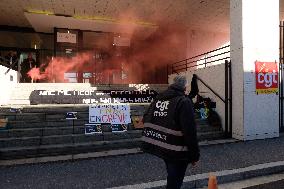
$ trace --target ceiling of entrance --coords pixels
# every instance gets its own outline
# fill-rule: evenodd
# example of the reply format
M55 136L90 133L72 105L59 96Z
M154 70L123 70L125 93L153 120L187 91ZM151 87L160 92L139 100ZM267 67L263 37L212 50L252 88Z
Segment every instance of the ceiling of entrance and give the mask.
M143 26L158 26L161 24L171 25L172 24L177 24L187 27L185 28L225 32L229 32L229 4L230 0L138 0L67 0L0 0L0 25L5 25L25 27L35 27L31 20L26 17L25 12L30 12L43 15L48 14L54 16L68 16L68 18L77 19L81 19L97 21L101 23L111 23L118 24L121 20L136 24ZM280 0L281 11L280 9L281 18L284 19L284 0ZM98 27L94 26L91 30L102 30ZM43 21L42 25L46 25Z

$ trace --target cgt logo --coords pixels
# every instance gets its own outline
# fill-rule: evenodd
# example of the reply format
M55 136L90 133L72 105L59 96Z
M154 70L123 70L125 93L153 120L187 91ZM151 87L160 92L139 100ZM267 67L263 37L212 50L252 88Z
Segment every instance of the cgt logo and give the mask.
M164 111L168 109L169 101L157 101L156 103L156 107L158 110L159 111L154 111L154 116L157 116L162 117L167 116L167 111Z
M156 108L160 109L160 111L165 111L163 110L168 109L169 101L157 101L156 106Z
M278 92L278 72L277 63L273 62L255 62L255 69L256 89L256 93L265 94L274 93Z
M276 71L274 69L273 73L259 73L257 78L257 82L260 84L264 84L265 87L270 87L274 84L277 84L278 83L277 78L278 80L278 73L274 72Z

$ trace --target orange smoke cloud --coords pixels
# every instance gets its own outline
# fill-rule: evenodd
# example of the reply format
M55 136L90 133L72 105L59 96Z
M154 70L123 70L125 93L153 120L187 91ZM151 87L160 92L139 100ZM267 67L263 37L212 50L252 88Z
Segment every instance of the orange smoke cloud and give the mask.
M34 81L35 80L40 80L46 78L46 75L41 73L40 72L40 68L32 68L32 69L28 71L27 75Z
M144 83L167 83L167 64L171 64L175 62L186 58L186 30L179 26L170 25L172 26L164 25L160 25L160 28L147 39L138 43L134 44L135 47L132 54L131 59L133 66L137 69L130 69L133 76L138 75L136 71L140 72L140 80Z
M88 47L96 50L85 53L78 53L74 58L68 58L56 57L51 60L45 69L41 68L36 70L31 70L29 73L30 77L39 79L44 79L50 82L67 82L64 77L64 73L71 72L81 73L86 72L93 73L94 81L91 83L102 84L112 83L116 84L123 83L167 83L167 65L186 58L186 29L179 25L158 23L159 27L160 28L152 30L141 25L133 24L136 18L132 11L128 11L127 13L120 16L121 24L116 26L119 27L114 30L122 32L116 34L104 33L96 34L93 41L87 41ZM113 38L119 35L129 38L131 42L129 47L125 47L113 46ZM101 60L94 59L94 52L98 52L102 56ZM152 31L143 36L139 35L148 29ZM43 74L39 70L44 70ZM156 18L154 20L162 20Z
M89 66L88 63L89 63L91 59L91 55L87 53L81 53L83 54L78 54L77 56L70 58L66 58L58 57L51 59L47 66L44 70L44 72L39 71L44 69L42 68L46 66L44 65L43 65L39 68L33 68L28 72L28 76L32 78L34 80L40 80L44 79L48 81L65 82L64 75L64 73L73 72L79 72L80 70L84 70L85 67Z

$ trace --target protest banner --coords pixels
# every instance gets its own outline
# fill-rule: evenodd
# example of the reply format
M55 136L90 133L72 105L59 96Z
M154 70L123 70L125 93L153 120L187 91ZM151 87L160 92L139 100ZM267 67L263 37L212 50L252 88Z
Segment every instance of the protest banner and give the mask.
M103 123L116 124L126 124L131 123L130 114L130 106L127 104L114 104L112 105L108 104L98 105L94 104L96 105L90 105L89 108L89 123L98 123L105 124Z

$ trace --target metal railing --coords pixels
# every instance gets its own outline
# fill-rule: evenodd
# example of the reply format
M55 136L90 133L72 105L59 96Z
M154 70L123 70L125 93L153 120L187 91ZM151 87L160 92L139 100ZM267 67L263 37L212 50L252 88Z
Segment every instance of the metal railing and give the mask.
M232 136L232 82L231 71L230 52L230 44L222 47L202 54L176 62L167 66L167 71L168 75L181 72L185 72L191 70L195 70L201 68L218 64L225 64L225 98L223 98L199 77L195 74L198 80L216 96L225 104L225 134L228 138Z
M16 65L18 64L18 58L15 60L12 59L12 58L9 60L4 57L1 57L0 55L0 65L7 67L7 71L4 73L6 74Z
M199 77L195 74L194 74L199 81L207 88L216 96L225 104L225 136L228 137L232 137L232 86L231 67L231 62L227 60L225 60L225 99L223 98L215 91L205 82Z
M168 75L170 74L188 71L188 70L201 68L209 66L218 64L223 63L224 60L230 59L230 45L227 45L220 48L189 58L176 62L167 66Z

